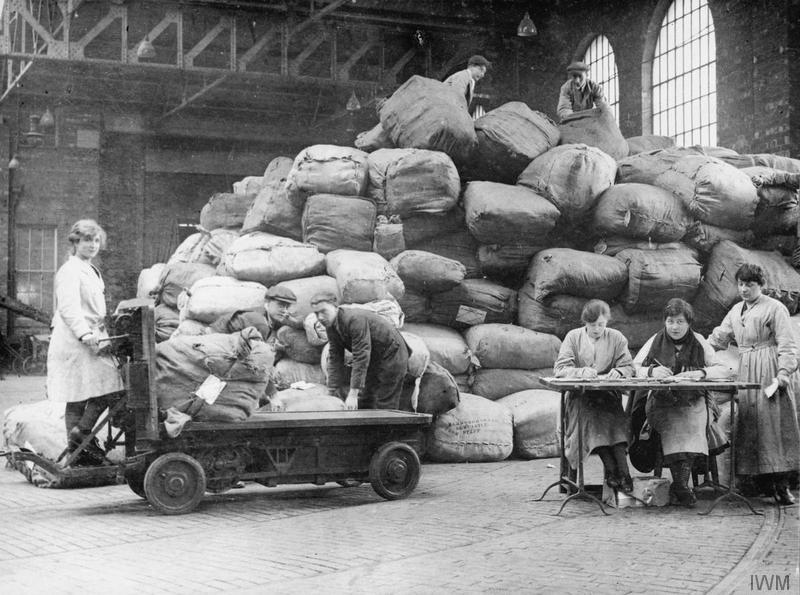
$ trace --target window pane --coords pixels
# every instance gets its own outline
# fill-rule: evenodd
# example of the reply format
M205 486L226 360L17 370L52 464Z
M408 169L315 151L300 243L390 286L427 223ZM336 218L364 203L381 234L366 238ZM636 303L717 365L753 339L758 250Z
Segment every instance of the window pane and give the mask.
M692 42L690 48L690 69L697 69L700 65L700 42L699 38L695 38Z
M43 251L43 234L41 229L31 230L30 239L31 246L30 253L30 264L29 268L33 270L41 270L43 263L42 259Z
M614 115L615 119L619 120L619 108L618 73L613 49L608 39L604 35L599 35L591 42L584 55L584 60L589 68L590 78L602 86L606 100Z
M53 286L56 263L57 229L52 226L23 226L16 228L17 249L16 282L16 296L19 300L36 308L49 312L53 310Z
M42 308L47 311L52 311L54 292L54 275L50 275L44 274L42 280Z
M669 116L666 127L678 142L716 145L716 91L715 38L713 22L706 0L675 0L670 6L662 22L653 60L653 85L654 95L653 124L654 130L665 123L659 117L659 111L668 110ZM660 90L666 82L666 93L658 93L658 102L655 101L656 92Z

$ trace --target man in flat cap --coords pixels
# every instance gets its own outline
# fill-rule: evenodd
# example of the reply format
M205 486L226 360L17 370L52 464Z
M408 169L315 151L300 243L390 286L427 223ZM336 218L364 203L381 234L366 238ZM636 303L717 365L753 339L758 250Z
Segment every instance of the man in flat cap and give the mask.
M557 115L562 120L576 112L592 109L594 107L606 107L606 102L601 85L588 79L588 68L586 64L578 61L570 64L567 69L569 79L561 86L559 101L557 107Z
M444 84L451 86L457 92L465 98L469 111L474 95L474 90L476 82L480 80L485 76L487 69L491 67L491 63L484 57L480 55L474 55L468 59L467 69L456 72L444 80Z
M255 327L261 334L265 342L275 345L277 330L286 323L291 306L295 304L297 299L294 293L287 288L276 285L267 291L264 311L246 311L242 310L224 315L211 324L211 332L226 333L233 333L250 326Z
M241 310L221 316L210 325L211 332L228 334L240 331L248 327L256 327L265 342L273 346L275 350L275 363L280 359L284 351L284 346L277 341L277 332L280 327L285 325L288 318L290 309L297 301L295 294L287 288L275 285L267 291L264 311L253 311ZM278 392L274 380L270 377L264 394L270 398L274 398Z
M346 383L344 376L344 351L352 352L352 366L349 387L345 402L347 409L398 409L403 385L408 366L409 351L404 338L396 327L384 317L366 309L340 307L336 296L328 293L320 293L311 298L311 306L319 321L326 327L329 343L328 367L328 387L331 394L337 395Z

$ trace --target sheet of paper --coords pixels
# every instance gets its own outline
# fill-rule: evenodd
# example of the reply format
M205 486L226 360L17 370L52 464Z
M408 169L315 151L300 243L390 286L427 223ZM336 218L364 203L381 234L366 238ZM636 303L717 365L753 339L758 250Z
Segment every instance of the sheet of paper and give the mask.
M769 398L773 398L779 387L779 384L777 378L774 378L772 382L768 386L764 388L765 395Z

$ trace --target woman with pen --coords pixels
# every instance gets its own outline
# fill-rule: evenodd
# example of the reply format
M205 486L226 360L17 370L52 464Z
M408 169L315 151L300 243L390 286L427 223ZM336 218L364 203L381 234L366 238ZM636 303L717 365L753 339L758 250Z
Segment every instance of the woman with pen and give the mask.
M621 403L621 394L617 391L585 391L579 395L569 394L566 404L567 429L565 439L566 456L572 469L576 469L578 457L578 400L581 399L583 430L582 435L583 455L594 453L599 455L603 463L606 483L613 488L628 492L632 491L633 484L627 463L627 450L628 422ZM611 314L607 303L601 300L591 300L583 307L581 319L585 326L568 332L563 341L554 367L555 377L593 379L602 375L609 380L632 376L634 372L627 340L618 330L606 328Z
M659 434L664 462L670 469L672 480L670 491L670 504L689 507L694 506L696 499L688 484L694 460L698 456L718 453L726 446L726 440L715 424L719 411L705 390L653 390L637 393L632 408L634 414L643 404L650 427ZM634 358L638 377L664 378L672 376L686 380L722 379L731 377L728 368L718 363L714 350L700 334L692 331L693 310L690 304L678 297L668 301L663 313L664 328L649 339Z

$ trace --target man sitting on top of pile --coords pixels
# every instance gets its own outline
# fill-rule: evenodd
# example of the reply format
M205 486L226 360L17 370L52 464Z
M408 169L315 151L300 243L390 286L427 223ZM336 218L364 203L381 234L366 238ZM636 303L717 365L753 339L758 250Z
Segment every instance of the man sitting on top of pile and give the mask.
M583 62L577 61L571 63L567 68L569 79L561 86L559 99L557 107L557 115L562 121L569 116L576 112L592 109L594 107L603 107L607 106L603 91L602 86L588 78L588 66Z

